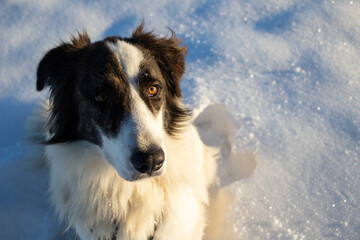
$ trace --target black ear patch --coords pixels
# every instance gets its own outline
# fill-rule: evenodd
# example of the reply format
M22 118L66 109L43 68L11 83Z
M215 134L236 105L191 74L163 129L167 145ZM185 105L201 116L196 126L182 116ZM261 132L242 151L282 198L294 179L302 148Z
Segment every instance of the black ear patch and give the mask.
M166 81L168 88L173 95L179 98L182 96L180 86L180 82L181 78L185 71L185 57L187 53L187 49L186 46L181 46L182 40L176 37L175 33L170 29L171 33L171 37L165 37L159 38L152 32L144 32L144 23L143 21L136 29L133 33L131 38L126 40L133 44L138 45L149 51L156 61Z
M90 44L90 40L87 33L79 34L77 38L73 36L70 43L66 43L64 42L57 47L54 48L48 52L46 54L40 62L37 71L37 80L36 87L38 91L41 91L44 87L48 86L52 86L55 84L65 84L72 76L75 70L76 65L78 65L77 59L76 55L84 48Z
M55 143L64 142L77 139L78 137L77 131L78 119L78 107L74 98L74 87L78 71L83 63L84 55L87 47L91 44L87 33L77 35L79 37L72 37L71 42L67 43L64 42L47 52L39 64L37 72L37 80L36 87L39 92L46 87L50 87L50 95L51 113L49 121L49 130L52 136L46 143Z

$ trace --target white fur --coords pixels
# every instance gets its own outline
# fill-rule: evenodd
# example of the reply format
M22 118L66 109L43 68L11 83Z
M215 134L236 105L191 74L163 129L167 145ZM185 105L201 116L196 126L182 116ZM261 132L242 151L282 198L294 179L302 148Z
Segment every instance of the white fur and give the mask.
M86 141L79 141L70 143L45 145L45 156L50 169L50 190L52 200L60 217L65 219L71 227L75 227L77 233L81 239L97 239L100 235L110 238L115 229L113 222L115 218L120 225L117 235L117 240L145 240L154 233L154 223L158 223L154 240L198 240L202 239L204 227L206 223L205 210L208 200L207 188L214 182L216 167L215 159L216 151L203 145L195 128L190 124L179 137L173 138L163 132L163 141L168 160L166 172L163 176L134 182L129 182L123 179L104 156L102 151L98 146ZM46 122L47 115L38 115L39 120L34 120L34 125ZM40 129L40 127L33 127L30 129Z
M108 42L106 43L110 50L114 52L114 53L117 57L124 72L128 80L134 85L134 82L137 75L139 71L140 65L143 58L141 51L134 46L130 44L120 40L119 40L115 43Z

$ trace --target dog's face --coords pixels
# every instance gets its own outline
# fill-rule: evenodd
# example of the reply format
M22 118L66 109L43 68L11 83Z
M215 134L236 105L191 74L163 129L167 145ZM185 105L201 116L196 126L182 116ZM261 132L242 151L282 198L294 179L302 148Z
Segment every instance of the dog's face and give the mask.
M130 38L111 37L99 42L92 43L86 34L79 34L79 38L73 38L71 43L64 43L48 52L40 62L37 75L37 89L41 90L46 86L50 87L51 115L49 121L49 129L50 137L46 144L54 144L82 140L86 140L99 146L105 157L114 167L122 178L131 181L161 175L166 171L166 153L163 140L163 134L174 135L188 118L188 111L184 109L181 103L180 79L184 71L184 57L187 49L178 45L182 42L173 35L169 38L158 38L150 32L145 32L141 24Z

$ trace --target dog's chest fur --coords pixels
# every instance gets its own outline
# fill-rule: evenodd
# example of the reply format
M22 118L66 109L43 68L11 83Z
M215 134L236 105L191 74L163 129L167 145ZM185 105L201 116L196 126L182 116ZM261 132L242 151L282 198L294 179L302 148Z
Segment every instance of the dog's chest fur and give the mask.
M170 137L166 137L165 141L169 155L169 162L166 174L162 177L143 180L135 184L122 179L108 162L102 156L98 147L85 141L74 144L55 145L46 147L46 155L52 172L51 177L50 188L58 213L68 221L69 225L74 225L81 239L112 239L115 235L117 239L147 239L154 234L154 239L200 239L203 231L196 231L194 236L194 228L202 229L204 224L202 220L205 206L208 202L208 195L206 189L209 180L205 174L204 163L206 157L212 158L215 152L211 149L203 148L195 129L189 127L187 132L181 140L174 140ZM213 172L216 166L208 166ZM156 225L156 232L153 231Z

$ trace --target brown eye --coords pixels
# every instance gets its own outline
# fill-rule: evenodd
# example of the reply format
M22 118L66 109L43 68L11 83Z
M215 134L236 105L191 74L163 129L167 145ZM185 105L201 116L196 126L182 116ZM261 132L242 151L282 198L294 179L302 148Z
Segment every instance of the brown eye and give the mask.
M107 100L107 96L106 92L99 92L95 97L95 101L99 103L105 102Z
M148 89L148 96L153 97L157 95L158 94L158 90L159 90L157 86L150 86Z

